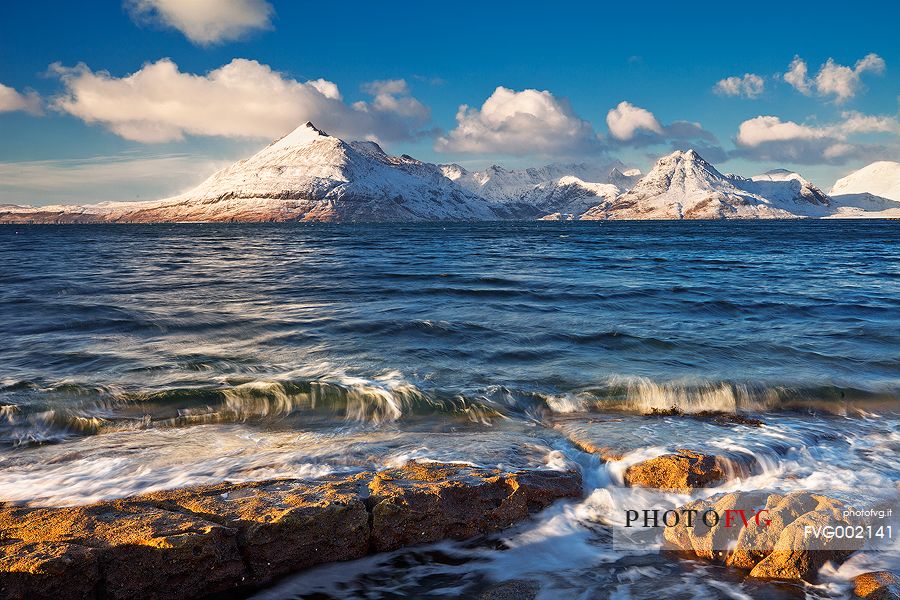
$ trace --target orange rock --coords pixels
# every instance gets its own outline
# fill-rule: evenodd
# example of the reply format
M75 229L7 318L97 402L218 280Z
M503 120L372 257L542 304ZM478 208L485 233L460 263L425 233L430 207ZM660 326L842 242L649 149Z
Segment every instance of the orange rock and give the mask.
M854 593L857 597L869 600L900 600L900 577L889 571L878 571L874 572L864 573L854 578Z
M750 471L748 461L741 461L727 457L704 454L680 448L677 454L667 454L632 465L625 470L624 477L625 484L631 487L643 487L660 489L665 491L688 492L693 489L716 485L734 477L748 475Z
M576 474L547 471L534 471L522 473L506 473L457 465L412 464L378 473L369 485L371 495L368 501L371 507L373 544L376 550L383 551L409 545L448 539L462 539L506 527L527 517L529 512L543 508L559 498L581 495L581 480Z

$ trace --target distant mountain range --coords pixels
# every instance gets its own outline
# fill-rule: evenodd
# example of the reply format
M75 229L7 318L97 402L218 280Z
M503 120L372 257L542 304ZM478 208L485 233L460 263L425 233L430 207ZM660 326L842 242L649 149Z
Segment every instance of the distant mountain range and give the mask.
M483 171L469 171L456 164L438 165L422 162L407 155L389 156L374 142L348 142L326 134L308 122L251 157L219 171L188 193L157 201L35 207L0 205L0 223L35 223L267 221L376 222L419 221L481 221L523 219L723 219L860 217L865 218L900 217L900 163L883 161L868 166L838 181L829 195L793 171L777 170L750 178L721 173L693 150L677 151L659 159L647 176L618 162L606 165L558 164L513 171L495 165Z

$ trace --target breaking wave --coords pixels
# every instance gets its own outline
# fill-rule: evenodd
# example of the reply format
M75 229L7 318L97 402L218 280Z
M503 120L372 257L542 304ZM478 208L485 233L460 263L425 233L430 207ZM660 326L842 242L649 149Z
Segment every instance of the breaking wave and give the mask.
M443 421L456 420L490 425L495 419L521 419L537 421L554 414L603 412L688 414L707 413L735 413L805 412L841 415L896 410L897 394L892 391L878 392L832 386L798 387L726 382L681 381L658 382L638 377L613 377L594 387L560 393L520 390L498 385L460 392L425 390L407 381L397 372L388 372L370 379L342 375L329 380L256 380L229 386L184 387L144 393L66 383L44 388L29 382L10 382L1 390L14 400L0 405L0 444L15 446L51 443L74 437L122 430L158 427L182 427L219 423L257 423L272 426L298 427L337 426L344 424L386 425L401 420Z

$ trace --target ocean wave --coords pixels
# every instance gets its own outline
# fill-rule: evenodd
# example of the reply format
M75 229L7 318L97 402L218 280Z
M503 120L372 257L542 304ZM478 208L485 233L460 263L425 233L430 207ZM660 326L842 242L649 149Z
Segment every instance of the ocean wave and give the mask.
M447 417L488 424L503 413L458 394L442 396L427 394L405 380L397 372L388 372L372 379L344 376L330 380L260 380L224 387L175 388L149 393L119 392L92 386L80 386L69 383L49 388L17 384L14 388L39 392L36 401L33 393L22 403L0 405L0 443L16 446L58 442L70 437L127 429L188 426L215 423L272 423L301 416L307 425L317 420L325 424L348 423L384 424L407 418L439 414Z
M466 391L424 390L393 370L369 379L344 375L321 379L255 380L225 386L179 387L144 393L67 382L47 387L30 382L9 382L0 390L10 399L0 402L0 443L15 446L51 443L74 437L128 429L179 427L216 423L258 423L302 427L327 426L354 423L378 426L405 420L456 420L489 426L497 419L542 420L554 414L603 412L646 413L665 411L673 414L803 412L844 415L896 410L898 394L893 391L876 392L828 385L803 387L715 381L680 381L662 382L640 377L615 376L591 387L557 393L493 385Z

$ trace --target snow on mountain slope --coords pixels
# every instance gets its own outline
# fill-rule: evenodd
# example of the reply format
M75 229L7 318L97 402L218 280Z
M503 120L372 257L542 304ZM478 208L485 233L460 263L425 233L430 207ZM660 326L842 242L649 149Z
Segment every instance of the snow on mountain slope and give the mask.
M900 218L900 202L867 193L858 193L854 194L845 194L832 196L834 211L828 218Z
M611 170L607 178L608 183L615 185L624 191L629 191L641 179L642 175L641 170L634 168L621 170L617 167Z
M581 218L586 220L609 219L711 219L734 218L795 218L799 216L822 216L827 213L828 198L816 188L795 174L788 176L771 174L758 180L723 175L693 150L675 152L658 160L653 169L630 190L613 201L604 202L586 212Z
M797 173L784 169L776 169L748 179L737 176L727 176L732 182L738 188L769 200L773 205L777 205L795 214L803 216L823 216L831 212L831 199L819 188Z
M836 181L830 192L831 196L866 193L893 201L900 201L900 162L888 161L878 161L870 164Z
M456 164L440 165L444 175L465 189L504 207L511 218L532 218L554 213L579 215L600 201L613 199L625 189L629 189L640 176L640 171L636 169L626 169L622 163L616 162L610 165L566 164L553 164L542 167L513 170L494 165L483 171L469 171Z

